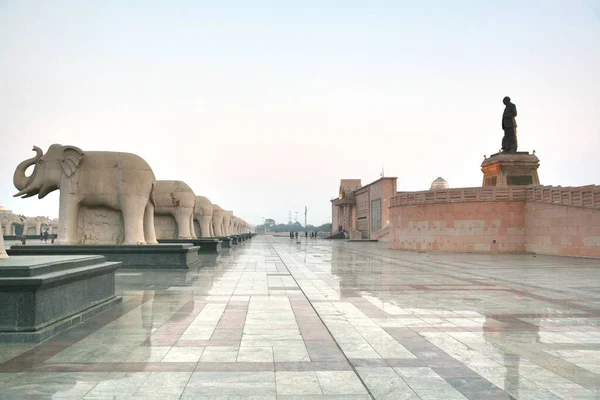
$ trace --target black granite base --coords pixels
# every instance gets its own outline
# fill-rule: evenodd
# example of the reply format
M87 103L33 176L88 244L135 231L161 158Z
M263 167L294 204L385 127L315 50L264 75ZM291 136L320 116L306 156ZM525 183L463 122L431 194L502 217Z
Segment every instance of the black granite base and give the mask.
M190 243L195 246L199 248L199 253L216 253L220 252L221 248L221 241L216 238L197 238L193 239L158 239L159 243L173 244L178 243Z
M115 295L115 272L121 263L116 262L107 262L103 256L16 256L0 261L0 342L41 342L103 311L122 300Z
M3 238L6 241L20 241L22 236L23 235L4 235ZM25 235L27 240L39 240L41 239L41 235ZM47 237L49 241L54 238L54 239L58 238L56 234L51 234Z
M141 245L20 245L13 245L7 252L10 256L17 255L103 255L107 261L118 261L122 263L122 267L133 268L183 268L187 269L199 263L198 254L198 248L189 243L179 243L175 244Z
M222 248L231 248L232 244L233 244L231 238L228 236L222 236L220 237L216 237L217 240L218 238L221 242Z

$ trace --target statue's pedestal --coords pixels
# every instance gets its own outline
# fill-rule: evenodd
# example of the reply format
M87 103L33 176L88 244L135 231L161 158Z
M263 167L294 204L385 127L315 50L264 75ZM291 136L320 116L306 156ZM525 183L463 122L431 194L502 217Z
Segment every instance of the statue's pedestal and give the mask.
M82 322L122 301L121 297L115 295L115 271L120 267L120 262L107 262L103 256L75 256L69 255L55 256L16 256L0 261L0 342L41 342Z
M515 153L497 153L484 160L481 165L481 169L484 175L482 186L487 187L495 186L500 187L527 185L540 185L537 169L539 168L539 161L538 157L527 152L517 152Z
M221 251L222 244L220 240L215 238L196 238L194 239L158 239L159 244L160 243L174 244L181 243L189 243L199 248L199 253L217 253Z
M220 236L215 238L218 239L222 242L222 248L231 248L233 244L237 244L237 240L236 242L233 242L232 238L228 236Z
M183 243L166 243L154 245L64 245L57 244L51 245L13 245L8 251L9 256L18 255L103 255L107 261L120 261L122 267L131 268L182 268L187 269L198 265L199 261L198 254L199 248L188 242Z

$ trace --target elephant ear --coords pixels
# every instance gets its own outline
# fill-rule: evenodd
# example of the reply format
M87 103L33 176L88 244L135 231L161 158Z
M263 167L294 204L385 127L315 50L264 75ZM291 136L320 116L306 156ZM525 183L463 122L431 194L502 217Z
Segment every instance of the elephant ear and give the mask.
M64 172L67 177L71 177L75 172L82 160L84 155L83 151L77 147L73 146L64 146L63 151L63 157L61 161L61 166Z

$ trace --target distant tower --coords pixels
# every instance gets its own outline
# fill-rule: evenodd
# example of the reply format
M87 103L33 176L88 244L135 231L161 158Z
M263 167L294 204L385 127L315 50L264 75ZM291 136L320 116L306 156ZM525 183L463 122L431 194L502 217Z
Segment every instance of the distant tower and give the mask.
M305 214L304 226L306 229L307 223L307 207L305 204L305 211L304 215Z
M291 210L289 210L288 217L288 224L291 225L292 223L292 214Z

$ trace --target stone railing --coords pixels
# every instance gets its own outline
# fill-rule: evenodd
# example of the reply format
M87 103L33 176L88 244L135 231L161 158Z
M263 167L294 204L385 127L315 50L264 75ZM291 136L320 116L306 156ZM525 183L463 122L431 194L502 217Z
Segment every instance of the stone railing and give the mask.
M389 225L388 225L375 233L375 238L378 239L379 239L389 234Z
M353 228L350 227L347 229L349 237L347 237L351 240L358 240L362 239L362 233L359 231Z
M529 201L580 207L600 209L600 186L596 185L578 187L542 186L530 186L526 188L526 200Z
M514 186L510 187L486 187L464 188L441 190L432 190L416 192L398 192L396 196L392 197L390 203L390 207L404 206L426 204L470 202L503 201L522 201L526 199L527 186Z
M600 185L589 185L578 187L543 186L482 187L434 190L415 192L398 192L396 196L391 198L390 207L426 204L463 202L506 201L529 201L600 209Z

